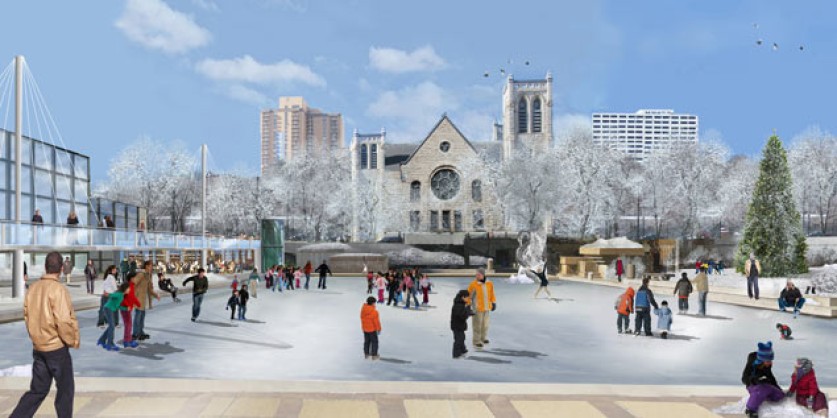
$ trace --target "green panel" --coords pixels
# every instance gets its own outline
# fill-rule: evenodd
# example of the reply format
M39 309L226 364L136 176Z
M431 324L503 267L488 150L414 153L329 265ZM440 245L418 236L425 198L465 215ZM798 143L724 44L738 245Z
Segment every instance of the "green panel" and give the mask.
M261 272L266 271L271 265L284 265L284 220L276 219L263 219L261 231L261 256L262 254Z

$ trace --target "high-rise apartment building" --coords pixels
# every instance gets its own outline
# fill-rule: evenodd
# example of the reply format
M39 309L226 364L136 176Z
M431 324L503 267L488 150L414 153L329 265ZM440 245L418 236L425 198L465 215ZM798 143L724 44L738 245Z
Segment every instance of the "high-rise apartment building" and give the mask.
M342 115L338 113L325 113L317 109L310 108L302 97L280 97L278 109L269 109L261 112L261 171L263 175L281 160L290 161L304 156L345 147Z
M635 159L640 161L647 155L657 150L666 149L677 143L698 141L698 116L686 114L678 114L671 110L642 109L634 113L593 113L592 122L593 142L602 144L631 155Z

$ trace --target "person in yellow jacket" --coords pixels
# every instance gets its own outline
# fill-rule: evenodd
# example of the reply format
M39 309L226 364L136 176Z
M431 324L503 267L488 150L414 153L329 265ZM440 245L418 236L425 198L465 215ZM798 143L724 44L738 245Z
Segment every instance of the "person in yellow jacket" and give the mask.
M68 348L78 349L80 345L80 335L77 321L69 292L59 281L63 266L61 254L51 251L45 258L45 275L38 281L30 285L24 300L24 319L33 347L32 379L29 392L25 392L10 417L32 417L49 393L52 380L55 380L57 391L54 404L57 417L71 417L73 413L74 391L74 377L72 360Z
M472 332L473 344L477 350L482 349L483 345L488 343L489 314L496 309L496 300L494 290L493 283L486 280L484 267L477 269L476 278L468 287L472 309L474 313L472 320Z

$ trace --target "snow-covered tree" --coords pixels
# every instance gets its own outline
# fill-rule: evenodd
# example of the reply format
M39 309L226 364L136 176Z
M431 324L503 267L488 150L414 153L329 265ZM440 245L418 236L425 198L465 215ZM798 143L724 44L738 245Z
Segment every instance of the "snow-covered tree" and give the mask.
M769 139L763 151L759 175L746 217L743 237L739 245L737 257L737 267L742 270L744 262L752 251L760 259L763 277L779 276L800 272L796 261L802 251L801 257L804 261L804 249L796 248L802 235L801 217L797 210L793 193L793 182L788 164L786 152L778 136L773 135Z
M719 186L716 192L716 205L721 215L721 222L730 230L737 230L742 227L758 175L758 162L744 156L735 156L726 162L721 178L718 182Z
M200 195L199 184L197 187L195 174L196 160L195 154L188 152L182 143L157 141L149 138L140 138L123 149L111 162L108 172L109 182L100 187L97 193L111 199L144 207L148 212L148 230L170 228L176 231L183 231L185 227L185 219L192 209ZM171 219L171 225L159 225L162 219Z
M505 159L492 176L494 189L497 195L497 199L503 209L505 217L505 225L513 230L537 231L542 228L551 215L554 207L560 199L557 193L558 189L558 164L555 152L530 152L526 150L517 150L510 157Z
M798 136L788 154L795 185L795 193L801 209L809 231L811 226L811 217L814 216L814 226L821 234L827 234L829 222L834 217L837 210L837 138L814 127Z

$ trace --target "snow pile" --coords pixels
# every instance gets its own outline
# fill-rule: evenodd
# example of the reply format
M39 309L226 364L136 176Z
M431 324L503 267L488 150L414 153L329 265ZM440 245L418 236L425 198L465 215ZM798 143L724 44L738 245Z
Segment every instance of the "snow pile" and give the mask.
M643 245L636 242L630 240L625 237L618 237L607 240L605 239L597 239L594 243L584 245L580 248L611 248L634 249L640 249L644 248Z
M347 244L341 243L318 243L316 244L310 244L299 248L299 251L317 252L328 251L347 251L351 250L351 246Z
M390 265L409 266L415 265L424 266L464 266L464 258L457 254L446 252L432 252L426 251L416 248L407 248L399 251L390 251L385 254L389 259ZM487 261L485 257L475 256L470 256L470 264L474 266L485 265Z
M807 257L808 264L811 266L822 266L828 264L832 264L837 263L837 250L831 248L825 247L827 248L818 248L808 252Z
M824 265L822 268L812 269L811 272L813 274L812 283L816 285L818 294L822 294L837 295L837 264Z
M819 418L823 415L817 415L810 410L797 405L794 398L787 398L783 401L778 403L764 402L758 411L759 418ZM743 414L746 408L746 403L749 397L745 397L733 404L727 404L712 411L717 414L734 415ZM837 401L829 401L829 418L837 418Z
M536 281L528 275L526 270L521 267L517 273L510 276L507 283L516 284L531 284Z
M32 365L19 365L4 369L0 369L0 377L31 377Z

